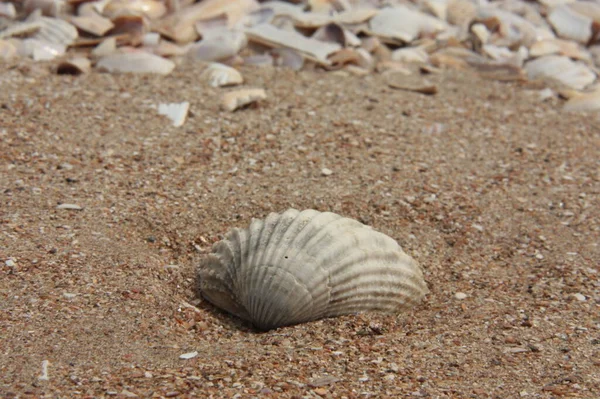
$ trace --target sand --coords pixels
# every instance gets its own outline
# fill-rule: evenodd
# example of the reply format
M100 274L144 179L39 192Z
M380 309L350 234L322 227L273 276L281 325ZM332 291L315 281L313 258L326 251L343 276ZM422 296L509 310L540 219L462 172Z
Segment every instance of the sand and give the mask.
M22 61L0 66L0 398L33 397L283 397L578 398L597 398L600 391L600 120L594 115L564 113L559 98L541 102L538 85L488 81L466 71L448 71L427 77L439 90L432 96L390 89L383 75L355 76L348 73L241 67L248 87L266 88L268 99L233 113L219 110L220 89L210 88L200 77L201 67L184 63L167 77L93 73L79 77L54 75L55 65ZM357 219L395 238L422 266L431 292L419 307L399 315L366 314L323 320L263 333L205 303L194 290L197 260L232 227L245 227L251 219L292 207L333 211ZM190 101L190 116L179 129L157 113L158 103ZM83 209L57 209L59 204L73 204ZM186 360L179 356L193 351L199 355Z

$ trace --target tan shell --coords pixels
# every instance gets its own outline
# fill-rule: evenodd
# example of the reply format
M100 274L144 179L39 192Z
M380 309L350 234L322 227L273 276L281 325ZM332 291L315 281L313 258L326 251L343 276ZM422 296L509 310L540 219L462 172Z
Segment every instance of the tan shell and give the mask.
M371 311L394 313L418 303L428 291L419 265L405 253L393 239L356 221L333 213L310 210L300 211L291 209L281 214L272 213L264 220L254 219L247 229L233 229L225 239L215 244L211 253L202 260L199 269L199 282L202 295L215 305L243 319L251 322L259 329L266 330L334 316Z

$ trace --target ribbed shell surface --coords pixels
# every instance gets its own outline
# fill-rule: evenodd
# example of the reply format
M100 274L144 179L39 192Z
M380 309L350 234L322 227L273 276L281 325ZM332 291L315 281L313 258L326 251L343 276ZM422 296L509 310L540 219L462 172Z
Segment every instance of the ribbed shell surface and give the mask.
M213 246L212 252L202 260L199 269L200 288L204 297L215 305L252 323L259 329L266 330L328 317L370 311L396 312L416 304L428 292L420 266L402 250L395 240L356 221L333 213L311 210L299 211L291 209L281 214L272 213L264 220L253 219L248 229L233 229L226 238Z

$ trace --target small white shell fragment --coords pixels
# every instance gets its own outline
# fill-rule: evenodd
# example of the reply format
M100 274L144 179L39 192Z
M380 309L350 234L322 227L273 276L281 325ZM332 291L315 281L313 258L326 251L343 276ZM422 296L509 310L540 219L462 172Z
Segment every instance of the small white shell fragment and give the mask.
M179 358L183 360L188 360L196 357L200 354L199 353L198 351L192 351L194 352L185 353L180 355Z
M11 260L10 258L5 261L5 265L8 267L14 267L16 266L16 262L12 258Z
M459 300L463 300L467 298L469 296L465 293L461 292L458 292L454 294L455 298Z
M565 104L563 110L571 112L591 112L600 110L600 89L595 89L597 90L591 92L585 93L579 93L570 97Z
M402 250L395 240L357 221L329 212L290 209L281 214L270 213L265 220L253 219L248 229L234 229L227 234L226 238L213 246L212 253L203 258L198 269L199 284L202 295L216 306L252 323L262 331L329 317L372 311L395 313L416 305L428 291L419 265Z
M395 6L397 7L383 9L369 21L369 32L379 37L384 41L395 43L410 43L422 34L435 33L442 31L448 27L446 23L432 16L410 9L405 6Z
M212 87L223 87L237 85L243 83L243 78L240 72L233 68L223 64L217 63L211 63L205 70L202 75L203 77L207 78L209 82Z
M321 171L321 174L324 176L329 176L333 174L333 171L327 168L323 168Z
M33 22L40 22L40 30L32 37L45 42L66 46L67 47L74 43L79 36L77 29L73 25L66 21L60 19L47 17L40 17Z
M400 48L392 52L391 56L391 60L406 63L426 64L429 60L429 55L423 48L417 47L403 47L405 48Z
M587 61L591 61L592 56L579 44L575 42L561 39L546 39L535 42L529 49L529 55L534 58L546 55L550 55L554 54L566 56L573 59Z
M232 112L239 108L257 101L261 100L266 99L266 93L264 89L255 88L253 89L242 89L225 93L222 98L222 107L226 110Z
M246 33L250 41L253 41L263 45L276 48L283 47L292 49L312 60L323 65L331 65L327 57L331 54L341 49L340 45L336 43L329 43L305 37L299 33L282 30L272 25L264 24L246 29Z
M586 296L580 293L576 293L572 295L577 301L581 301L582 302L587 300Z
M17 47L14 44L7 40L1 40L0 38L0 60L8 60L16 56L18 53Z
M144 34L142 38L142 44L145 46L155 46L159 45L160 41L160 34L159 34L155 32L150 32L145 34Z
M64 291L63 296L68 299L72 299L76 297L77 295L78 294L65 292Z
M190 46L188 53L193 59L200 61L218 61L227 59L237 55L240 50L245 47L247 43L247 39L245 34L238 30L231 30L224 28L215 28L204 32L202 40Z
M159 104L158 109L158 114L166 116L171 120L174 127L178 127L182 126L185 122L189 110L190 102L183 102L181 103L163 103Z
M554 81L570 88L580 90L594 82L596 78L596 74L586 66L580 63L573 61L567 57L554 55L542 56L525 64L525 69L528 75L528 78L532 80L539 79Z
M56 207L57 209L66 210L82 210L84 209L80 206L76 204L62 203L64 204L61 204Z
M115 37L109 37L96 46L91 52L92 55L96 57L102 57L116 52L117 48L117 41Z
M490 40L491 34L485 25L481 23L475 23L471 28L471 32L477 37L482 44L486 44Z
M91 61L84 57L76 57L63 61L58 65L57 69L57 73L60 74L78 75L81 74L89 73L91 69Z
M5 2L0 2L0 17L4 17L10 19L15 19L17 14L16 11L14 4Z
M592 36L592 19L584 15L582 15L574 11L566 5L562 5L553 9L547 19L557 32L558 36L562 38L576 41L583 44L587 44L590 40Z
M172 61L156 55L144 52L130 52L128 53L118 53L110 54L101 58L96 65L99 70L122 73L154 73L162 75L166 75L172 72L176 64Z
M40 31L42 25L41 21L37 20L35 21L28 21L14 24L5 29L0 32L0 39L3 39L12 37L23 36L35 33Z
M43 360L41 366L42 370L41 374L38 378L39 380L44 381L48 381L49 379L48 369L49 367L50 362L47 360Z

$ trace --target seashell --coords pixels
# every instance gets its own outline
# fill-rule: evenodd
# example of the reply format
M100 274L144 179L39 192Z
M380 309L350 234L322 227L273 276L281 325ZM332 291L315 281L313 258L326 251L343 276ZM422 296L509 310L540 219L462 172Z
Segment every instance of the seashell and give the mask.
M106 17L111 19L121 15L143 15L151 19L157 19L166 14L166 7L164 3L156 0L111 0L103 7L102 14Z
M566 39L573 40L586 45L592 37L592 19L584 15L579 14L567 6L564 5L554 8L548 17L548 20L555 30L559 37Z
M190 102L183 102L181 103L163 103L159 104L158 109L158 113L167 117L171 120L174 127L181 127L185 122L189 110Z
M192 44L189 50L189 56L198 61L218 61L227 59L237 55L240 50L247 45L247 39L245 34L237 30L229 30L225 28L215 28L210 30L204 31L202 41Z
M425 10L429 12L436 17L442 20L447 20L448 8L449 0L424 0L423 3Z
M35 61L45 61L54 59L65 54L66 48L63 44L51 43L46 41L33 38L29 38L21 41L19 51L20 55L32 57Z
M331 65L327 57L331 54L341 49L340 45L336 43L328 43L306 37L296 32L286 31L267 24L262 24L245 30L249 40L269 47L278 48L282 47L292 49L307 58L323 65Z
M336 43L343 47L351 46L352 47L357 47L361 45L361 40L354 34L348 30L335 23L330 23L326 25L321 27L311 36L312 38L320 41L327 42Z
M574 42L561 39L548 39L535 42L530 48L529 53L531 57L537 57L554 54L563 55L573 59L587 61L591 61L591 56L588 52L584 50L580 44Z
M212 87L222 87L236 85L243 83L243 78L239 71L231 67L218 63L213 63L203 72L202 76L208 79Z
M419 47L405 47L393 51L391 56L391 60L406 63L426 64L429 60L429 55L423 48Z
M0 38L0 60L8 60L16 56L17 56L18 51L14 44L11 42L7 40L1 40Z
M4 2L0 2L0 17L4 17L8 19L15 19L17 15L15 6L11 3Z
M116 37L109 37L104 40L94 48L91 52L92 55L96 57L102 57L116 52L117 46L117 41Z
M449 0L448 3L446 12L447 16L446 20L451 24L464 28L468 27L471 22L476 18L477 14L477 7L475 3L471 1L467 0Z
M57 74L61 74L76 75L84 74L90 72L91 68L91 64L90 60L84 57L75 57L68 60L63 61L58 65L57 70Z
M240 108L263 99L266 99L266 93L264 89L243 89L239 90L233 91L224 94L222 100L222 107L226 110L232 112Z
M96 36L102 36L113 28L114 24L108 19L98 14L92 14L94 15L82 16L77 16L71 17L70 22L76 27L82 31L92 34Z
M447 28L446 23L429 15L413 10L405 6L395 6L397 7L383 9L369 21L369 32L384 41L394 44L410 43L421 35L440 32Z
M233 26L242 19L248 12L256 10L260 7L255 0L206 0L194 4L188 7L181 8L178 12L161 19L160 23L156 28L162 34L180 43L190 42L196 40L198 35L195 28L195 24L199 21L209 20L224 15L226 15L229 26Z
M110 54L100 58L96 66L100 70L109 72L126 73L154 73L164 75L171 73L175 66L174 62L156 55L139 51L141 52L118 53Z
M594 72L580 62L575 62L567 57L555 55L549 55L537 58L527 63L525 67L529 79L533 80L538 79L559 83L567 87L574 89L581 90L595 81L596 77Z
M591 92L583 93L573 93L565 104L563 110L571 112L581 112L600 111L600 88L597 89Z
M275 65L289 68L295 71L301 70L304 65L304 57L297 52L291 49L283 48L275 49L271 52L275 56L274 61ZM273 58L272 61L273 64Z
M393 239L354 220L329 212L290 209L281 214L272 213L264 220L254 219L247 229L234 229L224 239L213 246L212 253L201 261L198 274L200 290L203 296L218 307L248 321L261 330L268 330L334 316L371 311L394 313L410 307L420 301L427 292L421 269L415 261L403 252L400 246Z
M65 5L65 1L61 0L24 0L23 3L23 9L26 14L31 14L34 10L39 10L43 16L57 17L63 10Z

